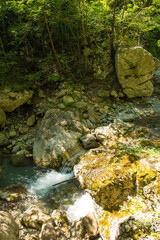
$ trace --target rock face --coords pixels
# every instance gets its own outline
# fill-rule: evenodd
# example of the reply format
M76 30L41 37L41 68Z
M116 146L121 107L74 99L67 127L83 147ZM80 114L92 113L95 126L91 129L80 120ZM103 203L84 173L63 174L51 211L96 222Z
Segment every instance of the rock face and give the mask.
M37 165L59 169L64 164L66 160L72 157L83 149L79 143L78 144L78 139L82 136L83 132L83 126L80 122L80 120L78 116L72 112L69 111L67 112L56 109L51 109L46 112L43 121L42 119L42 124L37 134L34 145L33 150L33 154L34 160Z
M19 91L19 93L15 92L9 92L3 93L5 92L0 93L0 108L4 110L6 112L11 112L13 111L18 107L29 101L32 97L33 95L33 91L28 91L24 90L26 91L20 93Z
M6 120L6 116L4 111L0 108L0 126L2 126L2 128L5 124Z
M0 239L3 240L18 240L19 238L19 229L18 225L14 220L12 216L8 213L3 211L0 211Z
M141 47L132 47L130 48L121 48L117 51L115 60L116 62L116 68L117 74L119 81L122 86L124 93L130 98L136 97L151 96L154 90L153 85L151 81L154 72L158 66L157 60L156 62L151 54Z

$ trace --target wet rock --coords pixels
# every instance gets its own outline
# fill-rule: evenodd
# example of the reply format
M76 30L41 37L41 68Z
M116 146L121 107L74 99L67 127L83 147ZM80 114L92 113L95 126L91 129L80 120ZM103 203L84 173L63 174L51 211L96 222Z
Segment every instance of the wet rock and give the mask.
M22 216L21 221L22 225L24 225L26 227L33 228L39 230L41 230L42 225L49 221L51 221L54 226L54 221L50 216L46 214L40 209L36 206L32 206L24 212Z
M11 112L13 111L17 108L25 103L26 103L31 99L33 95L33 91L29 91L25 90L24 92L17 92L19 93L15 92L2 92L0 95L0 108L1 108L6 112Z
M80 139L84 148L87 149L95 148L98 147L98 141L97 143L96 138L94 134L87 134L82 137Z
M31 115L27 120L27 126L33 126L34 125L36 120L35 115Z
M0 126L4 127L6 122L6 115L4 111L0 108Z
M151 96L154 90L152 82L150 80L152 79L154 71L156 70L156 67L155 62L152 55L144 49L141 47L133 47L129 48L121 48L117 50L115 62L116 60L116 68L117 74L119 81L122 86L124 93L130 98L136 97Z
M13 185L7 187L1 190L0 191L0 199L4 200L8 202L21 200L25 198L27 193L27 189L22 184L18 184L18 185L13 184Z
M10 214L6 212L2 211L0 211L0 239L3 240L18 240L19 238L19 229L18 225Z
M52 109L47 111L41 125L36 137L33 149L33 154L34 160L37 165L55 168L58 169L66 162L66 160L72 157L79 152L83 150L78 141L82 135L84 130L83 126L80 122L79 116L69 111L65 112L58 109Z
M31 160L31 159L26 157L26 155L28 152L23 150L16 153L17 154L12 154L11 157L11 163L15 166L25 166L29 164Z

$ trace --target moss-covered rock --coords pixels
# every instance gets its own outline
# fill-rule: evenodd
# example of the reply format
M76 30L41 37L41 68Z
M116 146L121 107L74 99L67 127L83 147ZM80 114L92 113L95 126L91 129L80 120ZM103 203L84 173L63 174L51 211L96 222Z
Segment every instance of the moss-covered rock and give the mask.
M140 157L135 149L135 153L132 149L120 149L116 149L108 150L104 150L98 153L95 151L90 151L82 157L79 163L75 166L74 170L75 174L81 185L83 189L88 189L91 194L94 198L97 203L105 209L110 211L119 209L120 205L127 199L129 195L133 195L135 193L139 190L143 189L143 187L151 182L155 179L157 175L156 171L152 170L149 164L147 164L143 161L139 161Z

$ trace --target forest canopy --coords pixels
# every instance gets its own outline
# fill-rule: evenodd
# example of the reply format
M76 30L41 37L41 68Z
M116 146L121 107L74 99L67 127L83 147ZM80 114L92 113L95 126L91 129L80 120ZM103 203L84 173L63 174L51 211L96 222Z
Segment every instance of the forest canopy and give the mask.
M34 83L42 84L47 82L55 84L60 81L60 72L70 78L78 79L77 81L84 80L86 76L93 76L99 78L95 73L94 67L97 63L98 59L103 59L106 54L108 63L114 65L114 56L116 49L120 46L126 47L139 45L142 46L152 53L155 57L159 58L160 54L160 0L154 0L79 0L0 0L0 85L5 86L14 84L15 88L32 88Z

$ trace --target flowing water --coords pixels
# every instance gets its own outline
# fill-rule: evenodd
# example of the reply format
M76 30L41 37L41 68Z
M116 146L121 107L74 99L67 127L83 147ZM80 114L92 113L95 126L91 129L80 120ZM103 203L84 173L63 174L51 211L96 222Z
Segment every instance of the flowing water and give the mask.
M68 217L71 222L77 219L86 215L89 211L93 211L94 207L93 205L93 201L89 194L82 191L77 180L75 179L71 181L58 185L54 187L52 185L63 181L71 178L74 176L73 172L69 173L62 172L60 173L50 169L43 168L37 167L32 161L29 165L21 167L16 167L11 164L10 157L1 153L0 156L0 162L3 161L1 168L0 179L0 188L6 187L12 184L17 184L21 183L25 185L28 191L28 195L30 199L30 202L25 204L33 204L40 205L45 208L51 213L55 209L60 209L66 212Z

